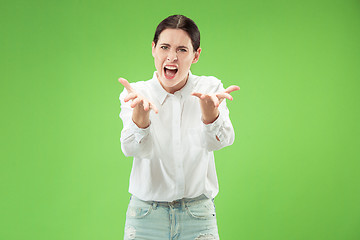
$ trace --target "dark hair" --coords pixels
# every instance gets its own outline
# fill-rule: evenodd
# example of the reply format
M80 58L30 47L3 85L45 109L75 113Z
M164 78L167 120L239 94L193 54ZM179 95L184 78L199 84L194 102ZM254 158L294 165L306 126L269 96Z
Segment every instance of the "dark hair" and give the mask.
M195 52L200 46L200 33L198 28L194 21L182 15L173 15L166 18L157 26L153 40L156 46L159 36L162 31L166 29L180 29L186 31L189 36L192 42L193 48Z

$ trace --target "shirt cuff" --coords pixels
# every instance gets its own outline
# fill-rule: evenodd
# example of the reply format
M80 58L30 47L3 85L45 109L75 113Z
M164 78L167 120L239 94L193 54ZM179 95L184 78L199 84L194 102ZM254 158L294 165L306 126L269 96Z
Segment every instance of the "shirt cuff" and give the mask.
M216 136L219 138L220 142L223 140L224 140L224 134L222 134L222 132L224 120L221 113L220 112L218 117L213 123L209 124L204 124L203 122L203 127L206 133L212 135L212 136Z
M149 135L150 129L150 125L146 128L139 128L131 119L130 128L132 129L134 136L134 138L137 143L141 143L142 139L148 135Z

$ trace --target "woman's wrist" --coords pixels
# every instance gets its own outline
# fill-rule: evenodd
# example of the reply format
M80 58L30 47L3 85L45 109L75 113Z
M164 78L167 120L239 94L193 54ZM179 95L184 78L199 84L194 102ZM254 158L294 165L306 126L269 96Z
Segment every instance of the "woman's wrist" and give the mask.
M146 128L150 125L150 121L149 116L150 111L147 111L134 109L132 119L135 124L140 128Z
M202 119L203 123L207 125L208 124L210 124L214 122L219 116L219 111L217 108L215 112L214 110L212 113L203 114Z

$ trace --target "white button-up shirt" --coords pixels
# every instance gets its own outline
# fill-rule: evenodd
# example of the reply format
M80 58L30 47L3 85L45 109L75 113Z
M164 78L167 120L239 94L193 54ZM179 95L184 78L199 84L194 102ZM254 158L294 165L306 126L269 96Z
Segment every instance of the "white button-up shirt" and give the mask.
M214 198L218 192L218 184L213 151L232 144L234 140L234 131L229 116L229 112L224 99L219 107L220 115L213 123L206 125L202 122L202 117L199 99L191 94L192 92L211 93L224 91L221 81L214 77L192 75L189 71L189 77L185 86L172 95L163 89L158 80L155 72L151 80L131 83L132 88L153 103L159 110L158 114L150 111L150 126L144 129L139 128L132 120L132 114L133 110L130 106L130 102L123 102L127 94L126 88L120 95L121 106L120 117L124 123L120 138L122 150L125 156L133 156L133 164L130 177L129 192L144 201L171 201L183 198L193 198L203 194L210 198Z

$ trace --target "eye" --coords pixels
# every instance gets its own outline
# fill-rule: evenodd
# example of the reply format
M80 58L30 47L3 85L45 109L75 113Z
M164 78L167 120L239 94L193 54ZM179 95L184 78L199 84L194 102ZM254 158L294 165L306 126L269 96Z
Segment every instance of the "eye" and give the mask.
M160 48L164 50L167 50L169 48L166 46L161 46Z
M179 49L180 52L187 52L187 49L183 48Z

